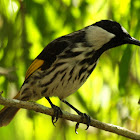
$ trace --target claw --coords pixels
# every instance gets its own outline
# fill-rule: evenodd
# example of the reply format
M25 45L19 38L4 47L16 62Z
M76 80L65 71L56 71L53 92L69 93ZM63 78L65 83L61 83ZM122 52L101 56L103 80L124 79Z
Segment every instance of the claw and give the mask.
M85 113L81 113L78 115L80 115L83 122L83 119L86 119L86 123L87 127L85 130L87 130L89 127L91 121L90 116ZM75 129L75 133L78 134L77 129L78 131L79 125L79 123L76 123Z
M84 118L85 118L87 122L86 125L87 123L87 128L84 130L87 130L88 129L91 122L90 116L84 113Z
M56 127L55 124L54 119L55 121L55 117L53 115L52 118L52 122L55 127Z
M62 113L61 109L53 104L49 98L50 97L44 97L47 99L51 106L54 110L54 115L52 117L52 122L55 127L55 124L57 121L60 115L62 115Z
M79 127L79 123L76 123L75 129L75 133L78 134L77 130Z
M55 127L57 126L55 124L57 121L55 116L52 116L52 122ZM55 121L54 122L54 120L55 120Z
M87 130L88 129L91 122L90 116L89 116L85 113L83 113L81 112L68 102L65 100L60 100L63 102L73 109L73 110L77 112L77 114L81 116L82 122L84 118L85 119L86 119L87 128L84 130ZM75 133L78 134L77 130L79 127L79 123L77 123L75 127Z
M62 112L60 108L54 105L52 107L54 110L54 116L52 116L52 122L55 127L55 124L57 121L59 117L59 115L62 115Z
M87 128L84 130L88 130L89 126L91 122L90 116L85 113L81 113L78 115L81 115L82 119L81 117L82 121L84 119L86 119L86 122Z

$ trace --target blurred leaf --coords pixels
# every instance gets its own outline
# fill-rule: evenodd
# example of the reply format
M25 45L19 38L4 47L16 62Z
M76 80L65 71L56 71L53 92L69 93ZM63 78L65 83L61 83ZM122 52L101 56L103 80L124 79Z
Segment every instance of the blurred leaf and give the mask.
M120 91L122 91L122 89L124 89L126 85L128 78L130 67L131 62L130 64L131 60L130 62L132 55L132 54L131 50L130 45L128 45L125 50L122 57L119 67L119 87ZM126 94L122 92L121 93L122 95Z
M77 99L85 110L87 111L87 115L88 114L95 119L96 119L96 114L94 110L89 108L88 109L87 103L88 105L87 101L84 100L82 96L81 96L79 92L77 92L76 95Z
M13 97L20 88L24 80L26 71L32 61L42 50L49 42L60 36L73 32L102 19L111 19L116 21L123 25L131 35L140 40L140 15L139 17L140 9L140 2L137 0L118 0L110 1L103 0L99 1L93 0L54 0L56 1L48 0L0 0L0 67L7 69L14 69L10 76L15 76L12 80L4 75L0 75L0 90L3 90L6 96ZM102 55L99 63L91 76L79 91L75 94L71 95L74 100L69 100L72 104L75 102L74 106L82 107L87 114L101 121L126 127L126 128L140 132L139 122L140 124L139 115L140 111L138 109L139 107L137 103L139 98L140 84L140 70L139 72L140 65L139 60L140 52L138 47L135 49L131 44L126 47L122 46L117 48L111 49ZM38 114L30 120L23 109L16 116L9 126L0 129L0 138L4 140L11 139L30 140L37 139L48 140L55 139L60 140L71 139L86 139L90 140L95 139L117 139L125 139L125 138L109 133L92 128L87 131L85 131L82 124L78 130L79 135L75 135L74 128L75 123L60 119L56 124L56 128L52 125L50 116ZM42 102L43 98L38 102L48 106L46 100ZM130 121L130 116L134 120ZM56 104L58 103L54 100L52 100Z

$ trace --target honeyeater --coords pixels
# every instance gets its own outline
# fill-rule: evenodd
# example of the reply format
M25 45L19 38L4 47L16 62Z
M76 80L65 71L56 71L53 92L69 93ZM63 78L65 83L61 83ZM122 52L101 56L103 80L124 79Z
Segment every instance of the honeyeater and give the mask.
M49 102L54 110L55 114L52 118L52 122L54 123L57 121L58 117L62 113L61 109L53 104L50 99L51 96L55 96L75 110L79 115L84 116L87 120L87 126L89 126L90 121L90 117L84 113L82 113L64 99L68 96L77 91L84 83L92 72L96 66L98 60L102 53L109 49L125 44L132 44L140 46L140 41L137 40L129 35L127 31L118 23L114 21L110 20L102 20L82 29L69 34L58 38L49 43L43 50L34 60L28 69L26 73L25 80L19 92L14 98L19 100L26 101L34 101L38 100L44 96ZM0 125L1 127L9 124L12 119L16 113L20 109L13 107L4 107L0 112Z

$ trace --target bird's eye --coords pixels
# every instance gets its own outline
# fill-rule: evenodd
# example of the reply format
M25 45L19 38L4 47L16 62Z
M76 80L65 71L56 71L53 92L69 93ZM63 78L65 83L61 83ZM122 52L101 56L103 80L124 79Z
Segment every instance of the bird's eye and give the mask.
M117 35L119 35L120 31L118 27L117 26L113 26L112 28L112 32Z
M117 27L115 26L112 27L113 30L117 30Z

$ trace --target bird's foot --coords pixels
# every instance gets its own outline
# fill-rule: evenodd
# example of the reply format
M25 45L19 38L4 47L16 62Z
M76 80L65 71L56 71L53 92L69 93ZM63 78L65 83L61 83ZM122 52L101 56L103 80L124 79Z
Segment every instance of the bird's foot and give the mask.
M57 121L60 115L61 116L62 115L62 111L61 110L58 106L52 105L52 107L54 110L54 116L52 116L52 122L55 127L55 124Z
M52 117L52 122L55 127L55 124L57 121L60 115L61 117L62 113L61 109L57 106L53 104L49 98L50 97L44 97L47 99L54 111L54 115Z
M82 122L85 118L87 127L85 130L87 130L89 127L91 121L90 116L85 113L79 112L77 113L81 116ZM77 129L79 128L79 124L81 123L76 123L75 129L75 133L78 134Z
M85 118L87 126L86 131L88 129L91 121L90 116L89 116L85 113L83 113L81 112L68 102L65 100L60 100L63 102L73 109L75 111L76 111L77 114L81 116L82 122ZM77 129L79 128L79 124L81 123L76 123L75 129L75 133L78 134Z

